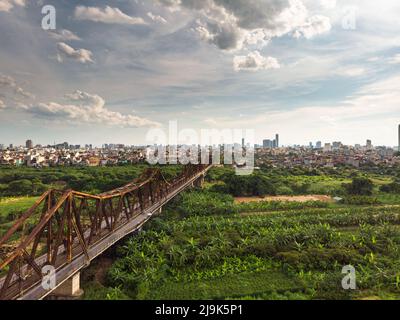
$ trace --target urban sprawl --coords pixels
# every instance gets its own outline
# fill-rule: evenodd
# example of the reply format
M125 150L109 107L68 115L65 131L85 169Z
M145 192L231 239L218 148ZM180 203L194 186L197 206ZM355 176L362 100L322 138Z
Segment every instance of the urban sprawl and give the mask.
M400 164L400 154L398 147L374 146L371 140L367 140L365 145L358 145L350 146L337 142L323 144L319 141L305 146L279 146L279 135L276 135L274 140L264 140L262 145L254 145L254 152L255 166L260 167L268 166L289 168L298 166L311 167L328 167L332 168L345 165L356 167L368 166L395 166ZM62 166L106 166L145 163L149 146L128 146L121 144L105 144L101 148L90 145L81 146L64 143L50 146L34 145L32 140L27 140L24 146L16 146L10 145L6 147L0 144L0 165L5 166L49 167ZM226 145L222 146L213 146L224 155L224 148L231 148L236 145ZM248 150L250 146L243 138L241 146L244 150ZM187 146L178 146L178 152L189 152Z

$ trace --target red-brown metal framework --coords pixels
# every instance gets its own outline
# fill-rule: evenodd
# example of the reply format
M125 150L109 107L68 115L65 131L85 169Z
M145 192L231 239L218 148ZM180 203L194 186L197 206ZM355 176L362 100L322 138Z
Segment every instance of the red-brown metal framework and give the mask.
M58 285L87 264L98 255L124 236L138 229L149 219L152 214L179 193L204 175L210 167L209 165L186 165L183 169L181 174L170 181L166 180L159 169L147 169L140 178L121 188L97 195L92 195L71 190L63 192L56 190L50 190L44 193L29 210L23 214L0 240L0 272L4 275L0 280L0 299L42 298L49 293L39 288L41 284L43 267L47 265L53 266L61 276L57 281Z

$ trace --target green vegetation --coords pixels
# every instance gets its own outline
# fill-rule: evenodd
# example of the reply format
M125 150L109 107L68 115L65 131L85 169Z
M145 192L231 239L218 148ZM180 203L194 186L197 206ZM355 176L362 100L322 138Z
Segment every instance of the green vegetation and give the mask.
M313 208L326 208L330 206L330 204L326 202L318 201L297 202L293 201L294 202L278 201L262 201L258 202L251 202L236 204L236 212L257 212L280 211L294 210L298 209Z
M6 232L12 225L15 220L24 212L30 208L35 202L37 198L35 197L14 197L12 198L0 198L0 236Z
M234 213L227 214L210 211L208 215L198 215L176 214L184 208L177 200L164 216L154 219L142 233L129 239L118 251L119 257L109 271L105 286L116 288L132 299L222 299L226 298L299 299L339 299L362 298L368 289L369 294L379 295L386 294L399 295L400 239L400 207L310 208L245 215ZM354 265L357 271L358 290L349 292L341 289L341 267L349 264Z
M347 205L377 205L382 203L377 197L363 196L358 196L353 195L349 196L346 196L341 202Z
M349 168L312 170L300 168L288 169L264 168L247 177L236 177L231 168L213 168L208 175L204 189L187 191L176 198L165 208L164 213L147 224L141 233L128 238L114 250L111 262L106 266L95 263L85 271L84 291L86 299L342 299L358 299L374 297L385 299L400 299L400 214L399 171L395 168L356 170ZM0 168L0 195L16 198L5 198L0 201L0 234L11 222L34 203L36 197L20 197L25 194L33 196L50 187L69 188L95 193L121 186L138 176L147 166L98 168L51 168L42 170L23 168ZM309 195L312 194L336 196L344 199L339 203L316 201L303 202L259 201L240 203L234 201L235 196ZM341 288L342 267L350 264L356 268L357 291L346 291ZM171 177L179 172L179 167L167 167L162 169L165 175ZM101 278L92 274L96 268L105 269Z
M222 177L223 184L216 184L213 189L221 193L225 193L230 194L234 196L255 196L276 195L276 188L272 182L266 176L258 174L254 174L249 176L238 176L233 172L229 172Z
M375 193L384 192L388 189L384 186L394 183L391 175L364 172L346 168L335 169L315 169L311 170L302 168L285 169L279 169L275 168L258 170L252 176L235 176L234 171L226 168L213 168L207 178L211 185L211 190L225 194L230 194L234 196L254 196L277 195L300 195L315 194L335 196L344 196L348 194L355 195L371 195Z
M400 297L400 201L396 194L390 194L382 191L382 187L393 182L390 177L360 172L350 172L320 173L291 175L263 170L248 177L235 177L229 169L220 168L211 170L205 189L185 192L171 203L163 216L155 219L139 235L129 238L124 245L118 248L117 259L108 272L106 280L101 284L94 282L87 283L88 288L99 286L106 290L115 288L131 299L361 299L371 297L396 299ZM343 198L342 203L260 201L235 204L233 196L254 196L280 194L307 194L324 186ZM341 288L342 268L346 265L354 265L357 273L357 291L346 291ZM92 298L88 292L86 299Z
M138 177L149 166L143 165L135 166L99 167L62 167L38 169L21 167L0 167L0 197L27 196L36 196L51 188L62 189L73 189L79 191L91 193L98 193L108 191L126 184ZM164 174L167 178L175 175L180 171L180 166L166 166L161 168Z
M352 182L349 184L344 185L345 188L348 194L353 195L367 196L371 196L373 193L374 186L372 181L370 179L363 177L355 177L357 178L353 178Z
M38 169L28 168L0 167L0 236L4 234L12 225L14 221L33 205L39 195L51 188L62 189L73 189L94 194L110 190L121 186L128 183L139 176L148 167L144 165L138 166L101 167L85 168L63 167ZM163 175L168 179L180 173L181 166L166 166L161 168ZM29 223L28 228L34 224L36 217Z
M389 184L383 185L380 187L380 191L387 193L396 194L400 194L400 182L396 181Z

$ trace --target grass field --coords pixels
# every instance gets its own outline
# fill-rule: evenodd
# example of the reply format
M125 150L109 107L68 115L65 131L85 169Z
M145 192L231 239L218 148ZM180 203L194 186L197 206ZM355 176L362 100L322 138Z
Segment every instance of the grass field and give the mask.
M263 210L249 214L241 213L183 217L175 212L178 208L172 207L166 215L154 220L143 233L131 238L118 249L118 257L103 281L89 281L85 283L86 299L219 299L393 299L400 298L400 206L383 206L342 208L337 207L288 209L279 211ZM356 269L357 291L342 290L341 281L344 276L341 272L344 265L353 265Z
M11 227L13 223L21 214L27 210L34 204L38 197L11 197L9 198L0 198L0 237Z

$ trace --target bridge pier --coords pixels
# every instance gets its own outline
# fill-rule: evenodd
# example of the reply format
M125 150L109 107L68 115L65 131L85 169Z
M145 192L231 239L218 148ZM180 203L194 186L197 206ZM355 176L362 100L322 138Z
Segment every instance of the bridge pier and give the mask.
M198 179L193 182L193 187L199 188L203 188L202 187L205 181L205 176L203 175L201 175Z
M50 299L59 300L73 300L78 299L83 295L83 291L80 287L80 272L78 272L70 278L63 283L52 292L49 297Z

